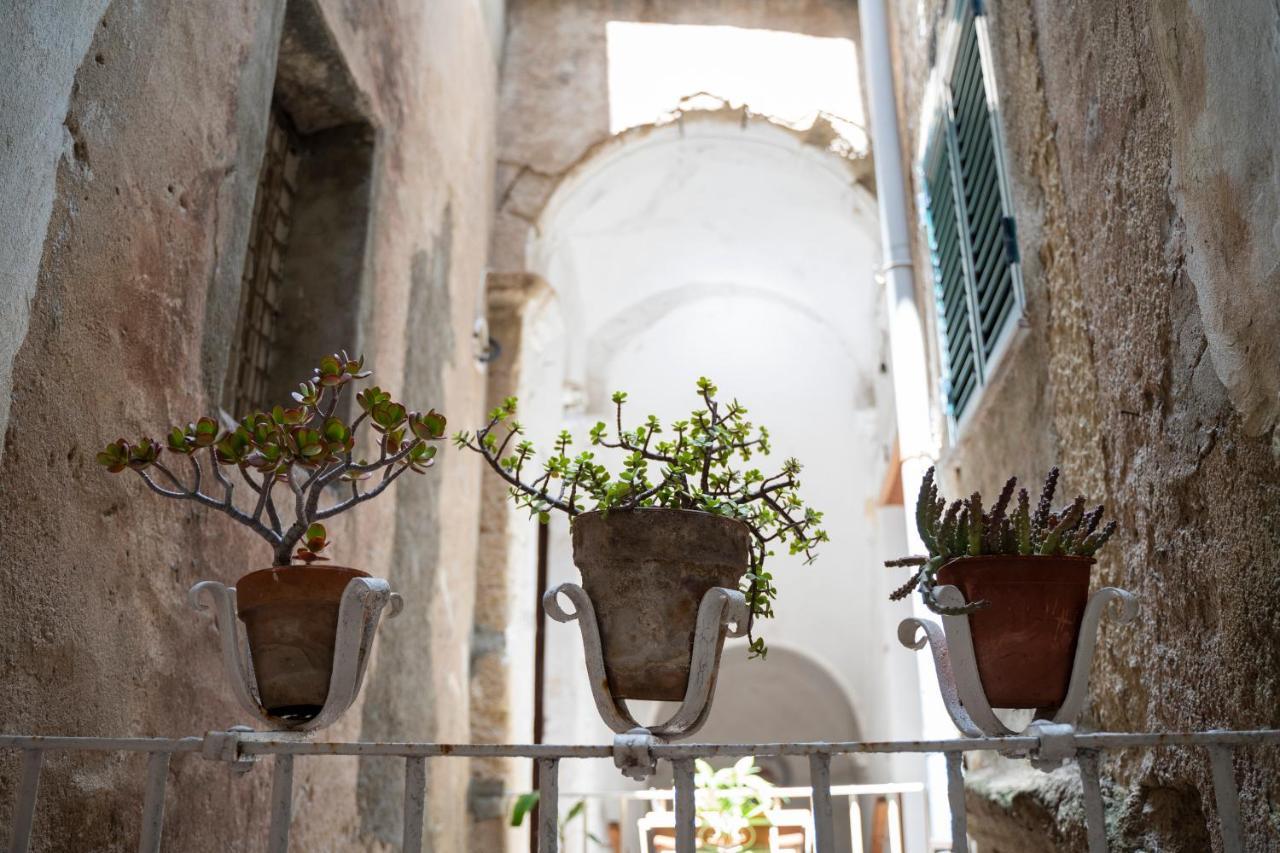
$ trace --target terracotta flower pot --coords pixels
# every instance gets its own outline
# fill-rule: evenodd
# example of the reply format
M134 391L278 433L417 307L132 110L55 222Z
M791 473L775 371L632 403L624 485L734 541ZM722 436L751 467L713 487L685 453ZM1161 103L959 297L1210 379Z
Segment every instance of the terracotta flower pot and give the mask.
M1092 557L981 556L959 558L944 565L937 574L938 583L959 587L968 602L987 600L991 605L968 616L979 676L991 707L1056 709L1065 699L1089 589Z
M310 720L322 709L328 694L333 661L340 601L348 582L354 578L370 576L363 571L337 566L278 566L245 574L236 584L237 613L245 626L260 702L271 714L285 719Z
M697 613L703 595L713 587L736 589L749 564L749 528L739 521L698 511L660 508L645 508L607 513L589 512L575 516L572 525L573 558L582 575L583 587L593 603L600 628L606 673L614 696L625 699L676 701L683 699L690 671Z

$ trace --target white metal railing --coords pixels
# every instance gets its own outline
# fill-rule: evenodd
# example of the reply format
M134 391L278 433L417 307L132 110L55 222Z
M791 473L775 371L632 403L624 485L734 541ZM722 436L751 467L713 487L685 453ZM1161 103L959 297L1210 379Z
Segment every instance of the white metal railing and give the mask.
M21 774L10 832L10 853L28 850L44 755L50 752L129 752L149 754L138 849L144 853L160 851L167 770L174 755L196 753L207 759L228 761L237 770L249 770L261 756L274 756L268 851L287 852L293 811L293 767L297 757L380 756L405 760L403 851L420 853L426 796L426 760L487 757L533 758L539 763L541 792L538 825L539 853L555 853L558 842L558 768L562 760L619 759L612 745L460 745L383 742L320 742L301 735L234 730L184 738L107 738L0 735L0 749L21 751ZM1098 760L1100 752L1142 748L1192 747L1206 750L1210 762L1222 850L1229 853L1243 852L1239 798L1232 761L1235 750L1280 743L1280 730L1183 732L1179 733L1084 733L1067 730L1036 736L976 737L928 741L720 744L653 744L648 747L655 759L670 762L673 768L676 840L678 853L696 853L694 758L760 756L807 756L809 760L815 849L820 853L833 853L834 833L830 763L834 755L913 753L942 753L946 758L953 850L968 849L962 761L965 752L993 751L1012 756L1028 756L1039 762L1074 761L1080 769L1090 853L1105 853L1107 845Z
M867 783L830 785L828 794L832 800L847 799L851 853L863 853L864 817L859 797L872 797L883 801L886 807L884 825L889 853L903 853L906 847L903 819L905 813L904 794L924 795L924 782L901 782L897 783ZM561 803L595 802L601 805L609 801L617 801L620 817L625 817L629 803L645 804L654 809L646 818L671 817L670 805L674 802L675 794L672 788L651 788L634 790L621 789L560 792ZM793 814L793 800L812 801L813 787L773 786L764 794L751 788L731 789L718 789L711 793L713 797L736 794L769 798L788 804L787 810L769 809L770 815ZM800 812L805 830L805 850L813 850L814 821L811 807ZM646 824L643 817L635 827L642 837L647 828L674 828L674 821ZM584 809L582 816L584 837L589 839L587 826L588 812ZM559 837L565 838L567 827L562 823ZM510 805L514 807L518 797L510 796ZM624 841L622 849L630 849ZM874 853L884 853L878 847Z

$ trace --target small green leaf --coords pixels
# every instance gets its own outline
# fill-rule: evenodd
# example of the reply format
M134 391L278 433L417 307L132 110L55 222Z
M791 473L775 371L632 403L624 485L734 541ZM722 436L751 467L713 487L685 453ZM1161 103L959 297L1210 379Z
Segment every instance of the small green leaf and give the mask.
M522 825L525 818L539 802L540 797L540 793L536 791L522 794L515 799L513 806L510 822L510 826L514 827L518 827Z

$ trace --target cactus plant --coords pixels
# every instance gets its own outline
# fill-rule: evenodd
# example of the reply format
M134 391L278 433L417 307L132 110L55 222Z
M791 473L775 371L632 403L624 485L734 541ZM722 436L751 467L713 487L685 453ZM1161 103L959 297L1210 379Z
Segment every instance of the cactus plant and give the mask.
M1010 477L990 511L984 513L981 495L976 491L967 499L950 502L939 496L932 466L922 480L916 508L916 522L919 535L928 552L927 556L912 556L885 562L886 567L913 567L912 577L890 595L891 600L901 600L917 588L929 610L942 615L965 615L988 605L986 601L977 601L960 608L945 608L936 603L933 596L937 572L946 562L963 557L987 555L1093 556L1116 531L1115 520L1099 528L1105 510L1102 504L1087 512L1082 496L1055 513L1051 508L1060 472L1056 466L1049 472L1033 513L1026 488L1018 489L1016 506L1009 511L1018 480Z
M538 477L525 479L536 451L530 441L518 439L523 429L515 419L517 400L511 397L490 413L488 423L473 434L462 431L453 437L457 446L477 452L510 485L509 495L513 502L546 524L555 509L572 517L588 510L607 511L654 507L696 510L741 520L751 530L751 561L745 580L752 619L772 616L775 591L772 575L763 568L775 545L786 545L791 554L803 554L809 562L816 557L815 547L829 538L821 527L822 513L805 506L798 493L801 464L793 458L785 459L778 473L767 476L757 468L739 470L734 463L770 453L769 432L746 419L747 409L737 401L725 402L717 399L718 388L704 376L696 384L703 407L669 426L669 438L660 437L665 430L653 414L633 429L624 429L622 411L628 395L620 391L613 394L616 434L610 438L608 425L600 421L590 431L590 444L625 452L622 468L615 477L587 451L571 456L572 435L562 430ZM751 635L751 654L761 657L766 650L762 640Z
M423 474L434 462L438 441L444 437L446 418L434 410L412 413L377 386L369 386L355 396L361 412L350 424L336 414L339 399L351 381L370 377L362 362L341 352L322 358L310 380L302 382L292 396L296 405L246 414L237 425L223 428L210 416L170 430L165 445L146 437L131 442L118 438L97 455L97 461L113 473L132 469L152 491L169 498L191 500L220 511L254 531L272 546L275 566L288 566L294 558L307 563L327 559L319 554L329 543L323 521L378 496L407 470ZM366 422L377 434L373 462L357 456L358 430ZM235 484L224 469L235 469L252 492L252 509L237 507L233 499ZM327 486L346 483L350 494L324 507L320 503ZM202 490L202 455L220 487L221 495ZM161 460L162 453L185 458L189 472L185 477ZM286 485L292 506L277 507L274 491ZM377 483L363 492L361 483L381 472Z

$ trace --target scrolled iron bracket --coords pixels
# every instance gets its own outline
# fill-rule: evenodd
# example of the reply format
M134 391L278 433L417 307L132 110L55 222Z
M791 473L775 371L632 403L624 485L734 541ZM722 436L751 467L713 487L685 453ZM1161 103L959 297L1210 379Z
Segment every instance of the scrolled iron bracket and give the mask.
M746 633L749 611L744 595L736 590L712 588L702 596L697 616L690 672L684 697L675 713L662 724L646 727L634 719L623 700L614 696L608 682L599 627L593 604L585 590L577 584L564 583L548 590L543 597L543 608L553 620L564 623L576 621L580 630L588 674L596 707L602 719L615 734L615 763L631 778L642 779L653 772L653 763L639 753L648 752L648 745L691 736L703 726L710 712L718 672L717 661L723 636L738 637ZM566 611L558 601L561 594L573 604L574 610Z
M271 714L259 701L251 656L239 628L235 589L213 581L201 581L192 586L188 593L189 604L196 612L212 609L220 639L223 664L235 696L242 709L273 730L304 732L315 731L333 724L353 703L361 688L375 632L385 608L392 619L403 610L403 600L383 579L359 577L349 581L340 600L332 670L326 700L317 716L307 721L287 720ZM200 601L203 594L213 601L211 606Z
M968 737L1028 735L1042 737L1038 759L1047 764L1056 764L1052 758L1061 743L1045 744L1045 738L1061 735L1063 726L1073 727L1077 724L1087 698L1089 674L1096 648L1098 629L1108 603L1115 601L1121 606L1118 618L1121 623L1132 621L1137 611L1136 597L1130 592L1111 586L1096 591L1088 600L1083 618L1067 692L1063 702L1047 719L1038 719L1022 732L1013 732L997 717L988 701L979 676L967 615L943 615L941 625L932 620L913 618L903 619L898 628L899 640L904 646L918 650L929 644L943 702L951 718L961 733ZM934 591L934 600L945 608L960 609L967 604L962 592L954 586L939 586Z

